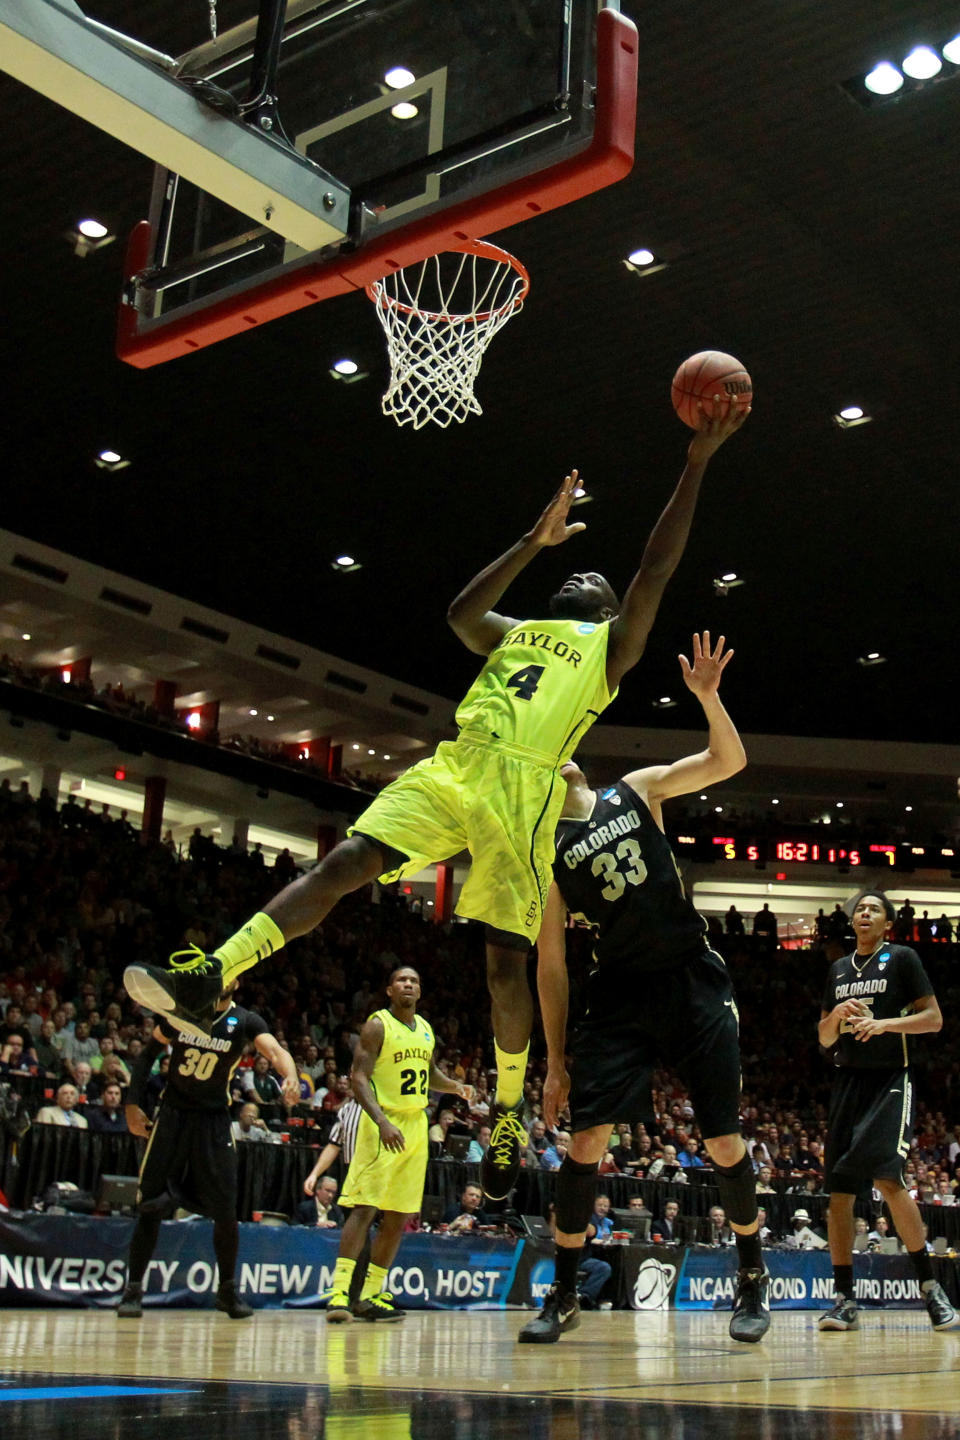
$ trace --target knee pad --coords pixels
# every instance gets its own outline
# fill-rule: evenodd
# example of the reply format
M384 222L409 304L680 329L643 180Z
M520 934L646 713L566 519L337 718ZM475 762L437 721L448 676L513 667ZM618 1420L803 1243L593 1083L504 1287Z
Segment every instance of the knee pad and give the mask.
M749 1226L757 1219L758 1209L755 1174L749 1156L745 1154L734 1166L726 1167L713 1163L721 1203L726 1213L727 1220L739 1226Z
M574 1161L568 1155L564 1159L558 1172L555 1203L556 1224L557 1229L568 1235L577 1235L585 1231L592 1213L596 1194L597 1164L586 1164Z

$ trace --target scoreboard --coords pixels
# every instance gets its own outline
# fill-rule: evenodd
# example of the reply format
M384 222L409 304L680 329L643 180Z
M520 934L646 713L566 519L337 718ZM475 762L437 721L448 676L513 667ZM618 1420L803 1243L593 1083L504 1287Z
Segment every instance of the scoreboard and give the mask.
M673 836L673 843L677 854L697 861L731 861L735 862L813 864L854 868L866 866L873 868L884 865L903 870L928 869L958 869L957 849L947 846L917 846L905 841L861 842L846 838L841 842L819 838L815 840L777 835L769 837L722 834L695 837L687 834Z

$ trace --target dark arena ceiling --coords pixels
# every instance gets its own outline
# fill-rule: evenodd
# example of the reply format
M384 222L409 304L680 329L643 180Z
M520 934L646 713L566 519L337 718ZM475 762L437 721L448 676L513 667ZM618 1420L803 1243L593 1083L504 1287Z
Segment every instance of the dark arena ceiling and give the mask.
M678 686L676 657L696 627L725 632L738 654L724 682L726 700L745 732L955 742L960 308L960 72L868 108L855 102L842 84L920 43L944 42L960 30L960 6L885 0L742 0L736 7L631 2L641 41L636 167L625 182L503 234L532 273L531 298L488 353L477 388L485 414L449 429L401 430L379 412L387 361L373 309L362 293L337 299L164 366L138 372L114 358L113 333L125 235L146 212L153 166L146 159L1 74L6 355L4 527L452 698L464 690L477 665L445 626L445 607L464 582L526 529L566 470L578 465L595 502L581 511L588 533L533 564L503 605L514 616L541 614L545 598L572 569L599 569L622 589L682 465L686 433L669 406L669 379L684 356L709 347L733 352L749 366L755 384L755 413L710 468L688 550L666 596L645 659L623 686L611 723L689 727L688 710L653 711L652 700ZM207 0L87 0L88 14L176 54L207 37ZM64 235L85 214L105 219L118 242L80 260ZM370 373L363 383L336 384L328 368L344 352ZM622 263L640 245L671 262L643 277ZM132 458L128 469L108 474L91 463L105 444ZM855 401L874 419L842 431L831 416ZM363 568L340 576L329 562L346 549ZM220 0L221 26L256 7ZM718 597L712 579L729 571L746 581ZM856 658L875 651L887 662L863 668Z

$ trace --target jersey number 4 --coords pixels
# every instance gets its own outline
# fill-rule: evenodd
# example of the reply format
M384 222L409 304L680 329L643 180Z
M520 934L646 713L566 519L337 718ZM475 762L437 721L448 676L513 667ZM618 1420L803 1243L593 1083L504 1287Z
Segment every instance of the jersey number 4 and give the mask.
M592 875L604 878L605 883L601 893L604 899L614 902L622 895L627 884L637 886L643 883L647 876L647 868L641 857L641 848L636 840L628 837L622 840L613 852L601 852L594 857L591 868Z
M537 665L529 665L512 674L505 683L507 687L515 690L517 698L528 701L533 698L546 667Z
M413 1096L417 1094L417 1078L419 1073L420 1080L419 1095L427 1095L427 1089L428 1072L424 1069L418 1070L409 1068L400 1071L400 1088L399 1093L404 1096Z

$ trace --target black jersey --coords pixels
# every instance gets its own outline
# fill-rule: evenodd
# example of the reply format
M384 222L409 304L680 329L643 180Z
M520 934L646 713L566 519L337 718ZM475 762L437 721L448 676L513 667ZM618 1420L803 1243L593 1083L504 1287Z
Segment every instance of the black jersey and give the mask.
M163 1096L163 1104L185 1109L226 1109L229 1104L229 1081L249 1042L269 1031L260 1015L232 1004L229 1009L219 1014L211 1028L210 1037L181 1036L166 1020L158 1020L158 1027L172 1045L168 1077Z
M867 962L855 952L833 963L829 970L822 1003L823 1012L828 1012L845 999L858 999L866 1003L874 1019L898 1018L909 1013L915 1001L933 993L933 987L916 952L910 947L885 943ZM857 1040L849 1022L843 1021L833 1052L834 1063L847 1067L891 1070L907 1066L912 1060L911 1050L915 1037L899 1033L884 1033L863 1041Z
M707 927L686 894L671 846L642 799L622 780L611 787L595 792L595 805L589 820L561 819L558 829L554 877L568 910L598 928L594 954L599 964L626 964L642 970L658 970L680 963L705 950L704 932Z

